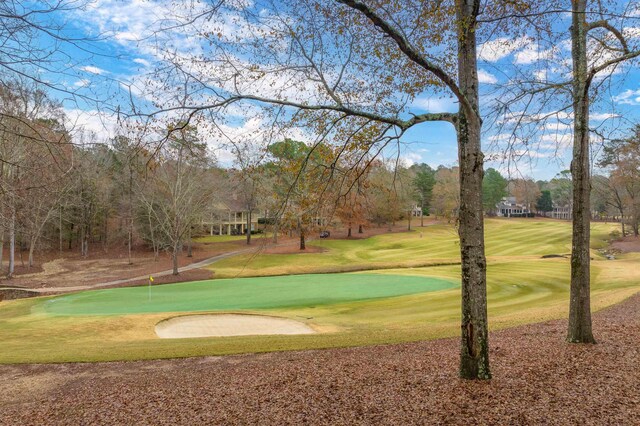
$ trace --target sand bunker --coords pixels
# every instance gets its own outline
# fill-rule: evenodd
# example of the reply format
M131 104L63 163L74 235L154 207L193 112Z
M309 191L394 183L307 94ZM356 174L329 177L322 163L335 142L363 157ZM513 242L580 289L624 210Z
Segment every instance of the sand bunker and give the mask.
M313 329L304 323L283 318L255 315L227 314L214 314L210 315L194 315L175 317L159 322L154 329L159 338L186 338L255 335L276 335L309 334L316 333Z

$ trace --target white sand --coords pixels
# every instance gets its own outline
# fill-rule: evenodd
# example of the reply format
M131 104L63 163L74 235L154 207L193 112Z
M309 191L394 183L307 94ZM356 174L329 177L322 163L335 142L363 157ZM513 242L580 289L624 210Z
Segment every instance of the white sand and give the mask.
M207 337L237 336L248 335L278 335L309 334L316 333L313 329L304 323L289 319L257 315L225 314L211 314L207 315L192 315L175 317L156 323L155 332L161 338L184 338Z

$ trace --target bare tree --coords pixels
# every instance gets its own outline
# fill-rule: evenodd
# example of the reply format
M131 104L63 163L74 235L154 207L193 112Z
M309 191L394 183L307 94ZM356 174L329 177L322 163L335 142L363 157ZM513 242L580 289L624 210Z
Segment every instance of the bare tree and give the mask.
M148 185L138 192L140 199L147 209L151 232L157 231L159 235L153 235L154 243L168 250L171 254L174 275L178 275L178 256L191 229L199 220L212 200L215 188L211 180L211 159L205 145L198 141L195 129L182 125L170 128L171 135L158 154L158 163Z

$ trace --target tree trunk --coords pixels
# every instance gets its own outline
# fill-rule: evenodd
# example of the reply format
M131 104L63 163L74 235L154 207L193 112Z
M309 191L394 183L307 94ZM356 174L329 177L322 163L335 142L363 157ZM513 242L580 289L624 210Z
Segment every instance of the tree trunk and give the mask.
M361 234L363 233L363 225L360 224L358 228L358 233Z
M62 205L60 205L59 220L59 253L62 254L63 248L63 237L62 218Z
M590 82L588 78L587 61L587 39L588 25L586 21L586 0L573 0L572 5L572 24L571 28L573 71L573 97L574 119L573 154L571 165L573 184L573 208L572 217L573 221L569 318L567 341L574 343L595 343L592 330L590 303L590 188L589 127L589 99L588 95Z
M408 231L412 230L411 229L411 224L412 212L411 209L408 213Z
M174 275L179 275L178 266L178 255L179 249L178 245L174 245L172 252L172 268L173 266L172 273Z
M192 257L192 232L190 227L188 236L187 253L187 257L191 258Z
M305 240L305 234L303 230L301 228L300 233L300 250L304 250L306 249Z
M133 264L132 259L132 231L133 233L132 226L132 222L130 219L130 224L128 232L128 263L129 265Z
M352 236L352 229L350 225L348 228L348 234L347 236L348 238Z
M128 261L129 265L133 264L132 257L132 243L134 223L133 222L133 170L131 162L131 158L129 158L128 166L129 170L129 186L128 190L129 194L128 217L129 221L128 225Z
M15 270L15 224L16 216L15 207L13 204L11 207L11 214L9 226L9 262L8 269L7 278L12 278Z
M88 235L89 233L86 225L83 225L81 231L81 256L83 257L87 257L88 255Z
M33 267L34 263L34 252L35 246L37 242L37 238L33 236L30 240L29 245L28 262L28 266L29 268Z
M74 224L73 221L70 225L69 239L68 242L68 249L70 250L72 249L73 235Z
M279 225L278 227L279 221L276 219L274 226L273 241L274 245L278 243L278 239Z
M4 241L4 231L5 233L4 222L0 227L0 274L3 270L3 261Z
M105 213L105 217L103 223L103 230L101 238L102 240L102 244L103 250L106 254L108 251L108 214Z
M247 227L246 225L247 232L246 241L247 245L250 245L251 243L251 217L252 217L251 213L251 209L250 208L247 214Z
M459 25L458 48L458 65L459 85L462 93L470 103L472 110L467 109L461 104L458 115L457 132L459 156L460 192L459 231L461 254L462 278L461 288L462 298L461 343L460 377L470 379L487 379L491 377L489 366L487 307L486 300L486 260L484 250L484 232L482 198L483 158L480 141L481 121L478 108L478 84L476 47L475 18L479 5L477 0L458 0L456 4Z

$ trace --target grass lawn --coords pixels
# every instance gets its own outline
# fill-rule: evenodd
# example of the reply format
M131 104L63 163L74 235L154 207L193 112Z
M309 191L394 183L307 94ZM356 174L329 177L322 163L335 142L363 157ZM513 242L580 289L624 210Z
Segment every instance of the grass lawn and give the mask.
M211 280L149 287L136 287L89 291L57 297L43 302L39 307L44 313L58 315L97 315L177 312L214 311L312 307L354 301L421 293L457 287L457 281L419 276L367 274L327 274L323 275L299 275L272 277Z
M350 274L335 274L206 281L153 287L149 303L146 287L86 292L71 295L4 302L0 303L0 363L118 360L143 359L390 343L459 335L460 297L458 285L460 273L457 238L453 227L431 226L409 233L382 235L364 240L313 241L327 251L313 254L238 256L213 265L217 275L273 275L277 273L335 271L351 268L385 268ZM491 329L567 316L570 261L566 258L542 259L545 254L568 254L570 250L570 223L547 220L510 219L506 220L488 220L486 225L488 264L488 305ZM175 310L193 312L212 311L264 313L304 321L321 332L314 335L284 336L255 336L190 339L157 339L153 329L157 322L175 315ZM640 254L625 254L610 262L594 250L592 254L592 302L595 310L616 303L640 290ZM592 228L592 247L606 247L605 241L613 225L595 224Z
M226 259L209 266L219 277L257 276L291 274L336 272L395 267L417 267L459 262L459 246L456 229L448 225L436 225L423 228L416 228L410 232L381 235L362 240L315 240L309 244L327 249L321 253L279 254L246 254ZM571 223L561 220L509 219L486 219L486 253L489 261L507 258L534 259L539 260L540 256L550 254L569 254L571 249ZM605 240L615 226L598 223L592 227L592 247L597 248L606 246Z

